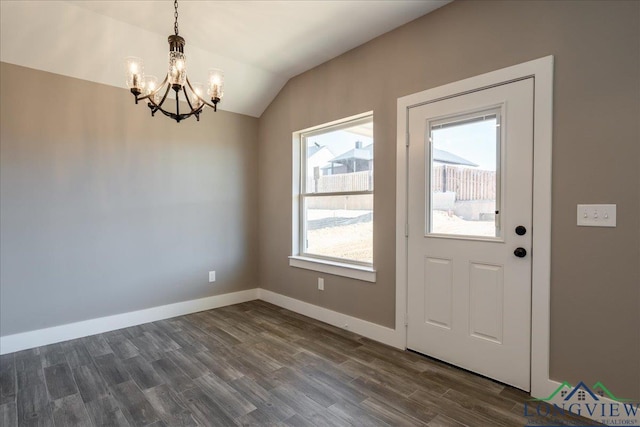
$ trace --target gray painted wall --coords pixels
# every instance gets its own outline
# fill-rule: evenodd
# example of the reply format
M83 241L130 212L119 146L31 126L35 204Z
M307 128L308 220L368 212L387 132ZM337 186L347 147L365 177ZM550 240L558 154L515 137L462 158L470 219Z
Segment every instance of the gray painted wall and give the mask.
M232 113L205 111L199 123L193 119L177 124L161 115L151 119L147 106L135 105L129 91L2 63L0 70L0 151L0 215L1 219L0 258L0 335L5 335L256 287L257 236L257 119ZM208 270L217 270L217 282L208 284Z
M386 326L394 326L395 294L395 245L396 101L398 97L548 55L555 55L551 310L551 377L557 380L603 382L618 395L640 399L640 127L640 1L456 1L290 80L259 120L260 287ZM292 155L291 132L370 110L374 110L375 170L374 263L379 275L375 284L325 275L325 291L317 292L316 279L320 274L287 266L291 248L291 169ZM579 228L575 225L577 203L617 203L619 224L616 229Z

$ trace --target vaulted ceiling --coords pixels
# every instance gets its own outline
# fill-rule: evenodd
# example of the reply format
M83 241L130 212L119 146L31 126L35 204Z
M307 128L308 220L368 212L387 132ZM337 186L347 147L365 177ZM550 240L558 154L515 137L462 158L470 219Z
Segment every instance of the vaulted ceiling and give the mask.
M290 78L450 2L446 0L315 1L311 0L283 1L183 1L179 3L179 32L186 40L187 67L191 82L206 80L208 68L222 68L225 72L225 96L220 109L258 117ZM173 33L173 1L110 1L90 0L62 1L0 0L0 60L6 62L95 82L124 88L124 57L137 56L145 59L145 73L163 78L167 67L168 35Z

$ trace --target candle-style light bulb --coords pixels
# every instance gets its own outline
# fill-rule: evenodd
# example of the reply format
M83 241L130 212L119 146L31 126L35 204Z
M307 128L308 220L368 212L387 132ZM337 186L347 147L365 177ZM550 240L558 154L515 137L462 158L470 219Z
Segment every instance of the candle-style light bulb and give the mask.
M201 83L197 82L193 84L192 83L192 87L193 91L190 98L191 98L191 103L193 108L196 109L200 107L203 103L204 102L200 99L204 97L204 85Z
M159 93L152 93L157 90L158 86L158 78L155 76L146 76L145 79L144 92L145 96L150 94L150 100L157 104L159 101Z
M224 74L222 70L216 69L210 69L209 72L208 89L207 87L208 94L211 98L211 100L216 102L221 100L223 96Z
M136 92L140 93L143 88L144 84L144 67L142 59L135 57L128 57L125 59L126 73L126 80L127 86L132 92Z
M187 75L186 70L186 57L183 52L175 51L169 51L169 83L172 85L174 89L179 89L185 84Z

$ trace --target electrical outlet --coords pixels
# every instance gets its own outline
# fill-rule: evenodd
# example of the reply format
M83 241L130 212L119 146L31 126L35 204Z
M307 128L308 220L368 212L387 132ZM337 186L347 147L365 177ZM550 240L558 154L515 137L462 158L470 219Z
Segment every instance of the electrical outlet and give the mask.
M577 225L580 226L603 227L616 227L616 204L602 204L598 205L594 204L579 204L577 207Z
M214 271L210 271L209 274L209 282L215 282L216 280L216 272Z
M322 278L318 278L318 290L323 291L324 289L324 279Z

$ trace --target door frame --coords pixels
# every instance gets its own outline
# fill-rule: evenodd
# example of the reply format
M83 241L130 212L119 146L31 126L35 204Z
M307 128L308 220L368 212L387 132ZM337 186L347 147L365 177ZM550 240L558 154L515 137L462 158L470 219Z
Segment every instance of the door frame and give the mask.
M553 384L549 378L550 332L550 275L551 253L551 211L553 88L553 55L534 60L398 98L397 107L396 234L396 311L395 328L398 347L407 349L408 241L407 235L408 213L407 182L408 178L409 108L414 107L516 81L532 77L534 81L533 189L532 260L531 376L531 396L541 398L546 397Z

